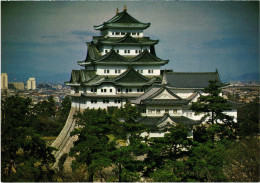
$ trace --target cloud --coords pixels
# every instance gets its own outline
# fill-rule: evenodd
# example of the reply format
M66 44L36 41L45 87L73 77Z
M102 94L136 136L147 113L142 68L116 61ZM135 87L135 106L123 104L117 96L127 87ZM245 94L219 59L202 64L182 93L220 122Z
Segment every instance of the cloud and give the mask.
M208 41L202 43L202 48L225 48L236 47L245 46L249 45L247 41L242 39L236 38L238 39L234 38L225 38L221 39L215 39Z
M80 36L90 36L97 35L97 32L91 31L86 30L88 31L86 31L78 30L77 30L70 31L70 34Z
M60 38L60 36L53 35L51 36L47 36L44 35L40 37L42 38L46 39L44 38L53 39Z

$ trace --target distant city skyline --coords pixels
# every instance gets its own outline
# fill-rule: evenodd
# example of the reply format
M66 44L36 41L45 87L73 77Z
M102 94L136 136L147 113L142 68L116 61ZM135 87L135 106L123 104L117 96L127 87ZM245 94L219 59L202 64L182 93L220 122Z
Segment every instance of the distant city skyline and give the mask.
M121 12L126 3L128 13L142 22L151 22L150 28L144 31L145 36L149 36L153 39L160 39L156 47L157 55L163 59L170 59L166 69L172 69L177 72L211 72L218 69L222 81L235 80L259 79L259 2L167 2L163 1L145 2L115 1L117 2L1 2L2 18L2 45L1 72L7 73L10 82L24 82L30 77L35 77L39 82L48 81L69 81L71 69L84 69L76 63L85 59L87 50L86 41L91 41L93 35L99 35L99 32L94 30L93 26L101 24L114 16L118 7Z

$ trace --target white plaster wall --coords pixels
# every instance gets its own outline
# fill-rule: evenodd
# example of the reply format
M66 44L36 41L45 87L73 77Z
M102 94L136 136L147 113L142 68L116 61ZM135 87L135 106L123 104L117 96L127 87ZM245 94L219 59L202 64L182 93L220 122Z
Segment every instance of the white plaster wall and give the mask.
M234 122L237 122L237 110L235 109L230 110L232 111L225 111L224 114L234 117Z
M116 95L116 93L117 89L112 85L103 85L105 84L98 86L97 89L97 95ZM106 92L101 92L101 89L106 89ZM110 92L110 89L112 89L112 92Z
M160 132L156 133L150 133L145 132L141 133L142 138L143 137L147 137L148 135L148 138L157 137L164 137L165 132L158 133Z
M186 90L176 89L171 90L177 95L182 98L184 99L189 97L190 96L194 93L194 90Z
M151 76L155 75L156 76L160 75L161 66L134 66L135 71L136 70L139 70L139 73L143 74L141 75ZM153 73L149 73L148 70L153 70ZM143 72L144 73L141 73L141 69Z
M114 50L119 50L119 54L123 56L135 56L139 54L138 52L137 54L135 50L143 50L148 49L146 50L150 51L150 47L148 46L143 46L142 48L139 46L116 46L115 45ZM103 45L100 49L101 55L105 55L106 53L105 49L106 51L107 49L107 54L112 48L112 46L110 45ZM125 53L125 50L130 50L130 53Z
M100 75L119 75L126 71L127 70L127 66L97 66L97 74ZM110 73L104 73L105 68L107 70L108 68L109 72ZM115 73L115 70L119 70L120 68L121 72L119 73Z
M88 108L93 109L97 109L99 108L103 109L107 109L107 107L116 107L120 108L122 106L126 104L125 100L121 100L121 103L116 103L115 104L114 99L106 99L104 100L109 100L109 103L103 103L103 99L95 99L93 98L92 100L97 100L97 103L92 103L91 104L91 99L84 99L84 103L83 101L81 102L73 101L72 103L72 107L80 108L81 109L86 109Z
M143 31L144 30L135 30L119 29L109 29L107 35L107 36L112 37L123 37L126 35L122 35L121 32L127 33L131 33L136 32L134 33L139 33L139 35L135 34L137 35L129 34L133 37L137 37L135 38L142 37L144 36ZM113 35L112 32L120 32L120 34L118 35Z
M159 116L163 116L165 113L165 109L168 109L169 111L168 115L169 114L171 116L182 116L182 109L179 107L161 107L149 106L148 108L147 106L146 113L141 113L142 116L148 116L152 117ZM175 113L174 114L173 109L177 109L177 113ZM160 113L156 113L158 112L155 110L159 109L160 111ZM148 112L150 109L152 113L150 113Z

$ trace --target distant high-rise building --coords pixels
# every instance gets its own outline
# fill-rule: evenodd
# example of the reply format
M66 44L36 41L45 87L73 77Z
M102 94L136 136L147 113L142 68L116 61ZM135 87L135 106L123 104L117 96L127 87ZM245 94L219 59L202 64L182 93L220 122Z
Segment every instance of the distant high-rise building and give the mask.
M24 89L24 83L22 82L10 82L9 87L11 89L25 90Z
M8 89L8 77L7 73L1 73L1 89Z
M29 80L27 82L27 89L30 90L35 90L36 88L36 83L35 78L29 78Z

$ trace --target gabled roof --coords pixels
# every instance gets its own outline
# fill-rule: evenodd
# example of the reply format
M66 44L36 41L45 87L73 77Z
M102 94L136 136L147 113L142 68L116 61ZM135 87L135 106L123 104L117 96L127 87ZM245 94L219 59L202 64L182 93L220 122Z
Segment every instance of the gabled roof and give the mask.
M94 75L96 75L94 71L89 71L83 69L79 70L72 70L71 75L70 81L65 83L68 85L72 85L79 84L83 82L86 82L90 80L96 76Z
M152 87L146 92L142 95L130 101L131 103L136 104L155 105L161 105L165 106L174 105L174 106L179 105L185 105L189 103L189 100L186 100L181 98L174 93L168 88L164 85L160 86L156 86ZM172 99L162 98L161 99L159 98L157 99L155 98L163 94L164 92L168 93Z
M108 64L117 63L128 62L128 60L122 56L117 53L116 53L114 49L111 49L109 52L93 62L98 63Z
M164 114L163 116L149 117L148 116L138 119L137 122L141 123L149 127L154 131L159 130L165 129L163 128L170 126L171 126L175 125L170 122L171 123L167 123L168 118L169 119L174 123L179 124L177 123L182 123L187 126L197 125L201 123L201 121L199 120L193 120L189 118L182 116L171 116L168 114Z
M101 36L93 37L93 41L95 44L110 45L154 45L158 43L160 41L158 40L152 40L148 37L135 38L133 37L128 33L123 37L107 37Z
M135 57L131 59L131 62L136 63L150 63L163 65L168 63L170 61L168 60L163 60L150 53L146 48L144 51Z
M163 79L165 83L166 84L170 87L177 88L199 88L201 89L207 87L209 83L208 81L211 80L217 80L221 85L221 83L218 72L217 71L215 72L169 72L164 75L164 79Z
M83 64L81 63L90 63L95 60L99 59L101 57L101 53L99 51L96 47L94 43L92 42L88 44L88 49L86 59L83 61L79 61L78 64L81 65Z
M144 76L131 67L130 68L120 75L118 77L114 78L114 82L119 83L145 83L149 81L150 79Z
M160 88L160 89L151 95L147 98L145 99L152 99L158 96L164 92L165 91L169 93L172 97L177 99L178 100L182 100L182 98L181 98L174 93L164 85Z
M101 30L109 28L128 28L133 29L131 28L145 29L149 27L150 25L150 23L143 23L137 20L130 15L128 14L126 10L122 11L124 12L117 13L114 17L100 25L94 27L95 30Z

